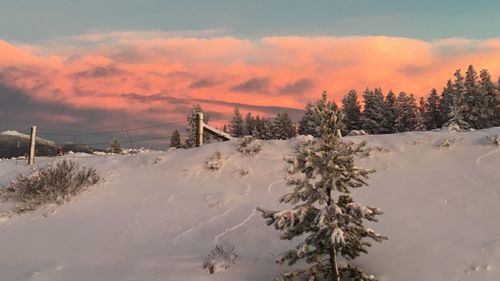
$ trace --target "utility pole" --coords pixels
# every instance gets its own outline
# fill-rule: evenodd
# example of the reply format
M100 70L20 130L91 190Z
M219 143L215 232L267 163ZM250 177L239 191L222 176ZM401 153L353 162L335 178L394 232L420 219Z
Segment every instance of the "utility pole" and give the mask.
M30 143L29 157L28 161L28 165L33 165L34 163L35 154L36 142L36 126L32 126L31 128Z
M128 137L131 148L134 149L133 141L132 140L130 135L128 131L126 131L127 137Z

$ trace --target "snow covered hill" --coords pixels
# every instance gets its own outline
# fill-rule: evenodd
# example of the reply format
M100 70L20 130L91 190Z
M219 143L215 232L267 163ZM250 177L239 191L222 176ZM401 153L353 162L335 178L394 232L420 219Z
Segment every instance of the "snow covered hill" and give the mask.
M280 252L294 245L298 241L280 241L276 230L266 226L254 207L279 208L278 199L287 189L283 180L285 163L282 157L291 152L302 136L290 141L265 141L261 152L252 158L237 152L235 142L211 144L195 149L116 156L73 155L81 165L94 167L106 178L105 182L91 188L71 202L59 207L52 206L19 216L0 217L0 280L11 281L33 280L76 281L230 280L255 281L268 280L288 267L275 265L274 260ZM359 265L382 280L407 281L487 281L500 280L500 146L485 143L485 136L500 135L500 127L486 130L462 133L438 132L415 132L391 135L347 137L355 142L366 140L374 149L370 155L359 159L359 165L376 169L369 182L370 186L359 190L352 196L359 201L382 208L385 213L374 228L390 240L373 246L370 253L356 260ZM228 271L211 275L200 267L203 260L216 243L225 241L235 244L238 249L236 264ZM30 168L10 160L0 161L0 186L5 186L20 173L28 173ZM217 150L222 154L223 164L219 170L208 170L205 163ZM38 165L46 164L59 158L38 158Z

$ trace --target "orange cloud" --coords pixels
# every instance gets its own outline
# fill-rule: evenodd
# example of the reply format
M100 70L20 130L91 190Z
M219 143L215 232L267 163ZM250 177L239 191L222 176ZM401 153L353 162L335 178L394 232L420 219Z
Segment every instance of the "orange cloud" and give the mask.
M381 87L385 90L406 91L420 96L425 95L434 87L440 89L455 70L473 64L478 69L487 68L493 77L500 74L500 39L483 40L449 39L428 42L415 39L377 36L355 37L267 37L256 41L227 37L204 39L176 37L163 37L161 33L145 33L123 32L76 36L41 45L15 45L0 40L0 83L22 90L36 101L58 103L77 108L91 108L121 110L134 113L143 113L156 120L170 120L183 121L191 103L200 102L206 111L222 113L213 119L224 119L223 114L229 114L235 104L242 104L243 109L264 114L283 108L302 109L306 102L317 99L323 89L327 90L332 98L338 101L350 89L361 91L366 87Z

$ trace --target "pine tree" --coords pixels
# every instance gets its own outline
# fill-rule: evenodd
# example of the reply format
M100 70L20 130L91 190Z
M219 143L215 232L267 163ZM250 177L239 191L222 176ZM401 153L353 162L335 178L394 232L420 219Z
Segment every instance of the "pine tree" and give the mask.
M470 124L466 121L466 117L464 116L466 112L466 104L464 100L465 92L466 91L463 77L461 74L459 69L454 73L455 80L452 86L452 103L448 115L447 121L442 125L450 130L456 130L461 131L470 129Z
M254 132L255 124L255 118L252 116L251 112L248 112L245 118L244 123L244 135L252 135L253 130Z
M177 131L179 130L174 130L172 133L170 140L170 144L169 147L177 148L181 148L182 146L179 132Z
M496 118L495 117L496 121L494 122L494 126L500 126L500 77L499 77L497 82L496 99Z
M289 116L286 112L279 112L274 120L273 125L274 139L284 139L282 140L293 138L296 134L296 132L292 122Z
M418 131L423 131L427 130L427 128L424 121L424 117L427 113L428 107L428 105L425 100L424 97L420 97L419 102L418 111L417 109L416 123L415 130Z
M196 146L196 123L197 113L203 113L203 111L200 105L196 103L193 107L190 114L187 117L188 126L186 128L186 132L185 147L187 148L191 148ZM209 142L211 138L212 137L208 134L204 134L204 138L205 142ZM203 117L203 122L207 124L208 124L209 120L209 115L208 117L205 113Z
M298 146L295 154L286 159L289 164L288 173L285 179L288 185L295 186L294 191L281 197L280 202L292 205L292 208L279 211L272 211L258 208L269 225L273 225L278 230L282 231L281 239L288 240L298 237L305 238L295 248L286 252L278 259L279 263L293 264L302 259L311 266L306 269L284 274L276 280L335 280L357 280L361 281L376 280L371 276L365 275L360 269L349 264L342 268L337 260L341 257L348 262L365 252L370 245L365 239L370 239L379 242L387 238L365 226L365 221L377 222L376 217L383 213L380 209L364 205L353 200L350 194L352 189L367 186L367 179L373 171L355 166L354 156L364 150L365 142L355 145L351 142L345 142L336 133L342 129L342 114L340 110L332 108L331 104L327 102L326 106L315 105L315 118L321 122L319 128L320 138L306 138L305 142Z
M439 106L440 100L437 91L433 88L431 92L427 98L427 110L423 116L423 119L424 123L429 130L440 128L442 124L440 116Z
M451 80L448 80L446 85L443 90L440 101L439 105L440 117L440 124L441 126L449 120L450 116L451 109L453 105L454 96L453 89L453 85Z
M234 137L240 137L244 136L244 121L239 111L239 107L235 107L233 115L229 125L230 134Z
M385 108L384 97L382 92L380 88L376 88L375 91L372 91L367 88L363 93L364 103L364 110L361 117L362 129L371 134L380 134L384 132L385 116L386 112Z
M312 103L307 103L305 110L305 112L302 118L299 122L298 133L300 135L311 135L317 137L319 136L316 130L317 125L313 117L314 114L312 110L314 106Z
M480 71L479 90L481 93L481 99L480 103L481 113L479 117L479 128L487 128L495 126L495 112L499 104L497 99L497 95L494 83L492 82L491 77L487 70L484 69Z
M449 130L460 131L467 130L471 128L470 124L468 124L465 120L463 115L464 109L464 105L463 103L455 102L452 106L449 114L449 118L448 121L443 124L443 128L448 128Z
M418 108L417 108L415 99L413 95L408 95L402 91L398 96L396 105L397 113L396 124L396 128L397 132L401 132L412 131L416 129L417 125Z
M333 109L339 109L335 102L330 102L327 106L326 102L327 96L326 91L323 91L322 95L322 99L318 100L314 104L308 103L306 107L306 111L304 115L299 124L299 134L304 135L311 135L315 137L319 137L319 133L318 129L320 124L318 122L314 117L313 109L316 107L329 106Z
M396 131L395 125L396 127L397 107L396 109L397 98L393 91L391 90L390 90L385 98L384 105L385 103L385 116L384 118L385 122L383 127L384 129L384 133L395 133Z
M485 108L482 108L483 94L479 87L477 80L477 74L472 65L467 68L465 80L464 87L465 85L464 100L466 109L465 110L465 121L469 124L474 128L482 128L485 121L482 117L482 112Z
M121 147L117 139L115 137L110 145L109 151L112 153L116 154L120 154L122 151Z
M351 90L343 97L342 102L342 111L345 116L344 123L345 121L345 130L348 132L352 130L361 130L361 125L360 121L361 117L361 109L356 90Z
M261 139L265 140L276 139L276 134L274 126L274 121L268 118L262 118L262 124L261 135Z
M255 121L253 130L251 133L254 138L262 139L261 135L262 133L263 128L263 124L262 120L261 120L259 115L258 114L255 118Z

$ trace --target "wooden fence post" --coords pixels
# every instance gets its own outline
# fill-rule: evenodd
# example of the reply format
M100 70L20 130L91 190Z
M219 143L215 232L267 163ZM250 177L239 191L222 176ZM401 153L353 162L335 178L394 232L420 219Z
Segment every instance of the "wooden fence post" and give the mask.
M34 163L35 154L36 142L36 126L32 126L31 128L30 143L29 157L28 161L28 165L33 165Z
M199 147L203 145L203 125L204 127L203 118L203 113L199 112L196 116L196 146Z

